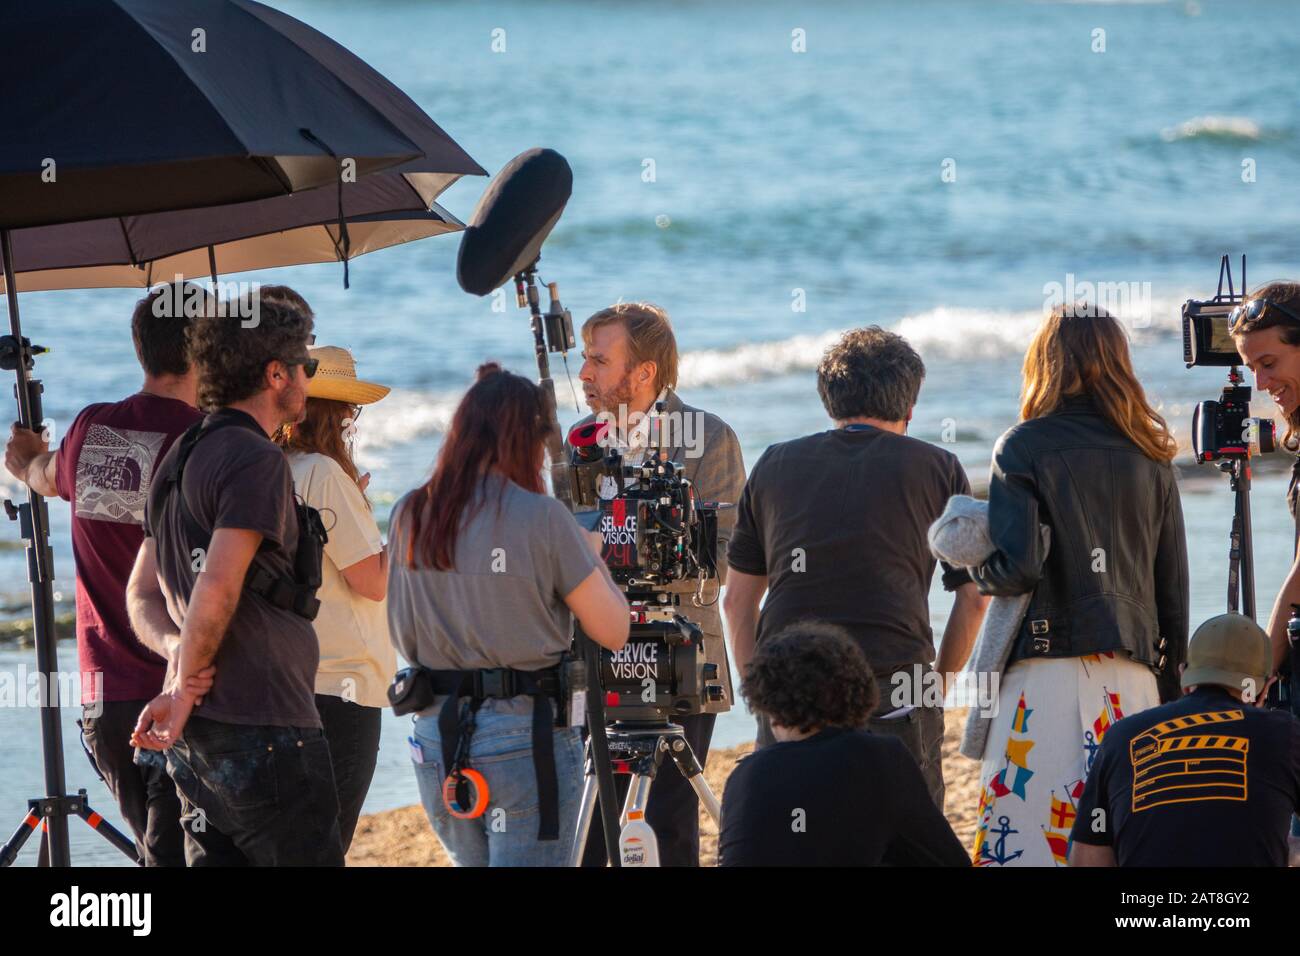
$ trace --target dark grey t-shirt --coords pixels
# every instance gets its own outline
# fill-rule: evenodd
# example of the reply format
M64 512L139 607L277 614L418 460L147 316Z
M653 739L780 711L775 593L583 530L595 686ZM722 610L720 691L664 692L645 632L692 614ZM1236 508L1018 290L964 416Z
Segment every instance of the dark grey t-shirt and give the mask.
M846 627L879 677L935 658L927 596L937 561L928 548L927 532L952 495L971 493L968 480L956 456L918 439L864 426L853 430L835 429L770 446L753 467L737 508L737 522L728 547L728 564L740 572L767 576L769 591L758 622L758 642L800 619L815 618ZM944 568L944 587L950 591L971 579L966 571Z
M214 684L197 713L206 718L234 724L309 727L321 727L313 695L320 650L311 622L245 589L214 662L217 672ZM258 429L229 425L201 439L187 460L181 489L192 517L205 529L233 528L255 531L263 537L260 560L271 569L292 577L298 534L291 469L281 449L269 440L251 417L228 408L209 415L207 420L241 418ZM195 554L195 549L206 549L210 539L189 540L175 495L164 504L163 497L171 482L156 480L152 485L146 511L146 533L156 537L157 561L171 616L178 624L182 622L206 552ZM169 475L181 444L178 440L164 458L157 474Z

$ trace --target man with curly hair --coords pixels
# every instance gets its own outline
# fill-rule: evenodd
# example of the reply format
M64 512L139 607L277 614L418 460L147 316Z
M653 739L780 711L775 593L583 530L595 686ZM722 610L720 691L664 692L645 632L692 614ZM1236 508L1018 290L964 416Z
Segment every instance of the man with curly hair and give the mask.
M727 547L729 574L723 603L736 669L742 675L757 646L787 625L811 615L846 628L889 695L865 723L873 732L900 737L921 768L936 806L944 807L941 747L944 725L943 708L934 704L932 665L945 682L962 668L971 651L987 605L966 570L942 565L943 588L956 594L936 660L927 599L936 565L926 534L953 495L970 493L967 477L955 454L906 434L926 371L921 358L903 337L875 326L851 330L826 352L816 375L819 394L834 428L770 446L753 466L736 509L735 527ZM760 715L757 746L769 745L773 737Z
M925 780L903 744L893 736L878 736L860 728L877 704L876 678L863 654L843 629L822 622L806 621L791 626L763 642L755 652L741 689L750 709L767 717L777 742L742 760L729 778L722 803L719 861L722 866L758 866L969 865L969 858L947 822L929 798Z
M132 740L142 748L167 751L168 770L182 798L189 865L342 865L338 807L330 757L313 696L319 651L310 616L314 591L298 574L300 538L309 550L314 539L296 509L290 465L270 437L280 426L304 419L308 379L316 369L308 353L313 318L281 290L263 289L254 302L258 321L250 325L234 314L201 318L190 330L190 355L199 373L199 405L209 414L166 455L148 500L145 539L131 577L127 596L133 625L148 640L178 648L164 690L141 712Z

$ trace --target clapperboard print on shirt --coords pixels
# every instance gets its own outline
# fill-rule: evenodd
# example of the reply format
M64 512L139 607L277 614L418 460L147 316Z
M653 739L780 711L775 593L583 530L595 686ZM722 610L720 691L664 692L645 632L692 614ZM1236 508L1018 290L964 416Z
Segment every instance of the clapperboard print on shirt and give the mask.
M102 424L91 424L87 429L77 462L76 477L76 513L79 518L139 524L143 522L145 504L155 461L166 437L165 433L113 428Z
M1246 762L1249 742L1247 738L1221 732L1232 730L1218 725L1245 720L1242 710L1198 714L1177 718L1159 724L1130 741L1130 756L1133 773L1132 809L1134 813L1173 803L1209 801L1245 801L1247 797Z

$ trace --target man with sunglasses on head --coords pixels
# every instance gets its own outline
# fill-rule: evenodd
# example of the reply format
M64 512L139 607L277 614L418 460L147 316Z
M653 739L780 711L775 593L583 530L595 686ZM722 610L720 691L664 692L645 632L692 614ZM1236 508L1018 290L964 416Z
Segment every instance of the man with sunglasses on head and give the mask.
M1280 409L1287 425L1283 443L1292 453L1300 450L1300 282L1275 282L1262 287L1230 314L1230 331L1243 362L1254 374L1257 389L1268 393ZM1275 601L1268 625L1275 671L1286 661L1289 653L1287 626L1292 604L1300 604L1300 554L1296 554L1293 565ZM1300 544L1300 461L1299 457L1294 465L1288 491L1288 505L1297 527L1296 542Z
M239 318L249 310L200 319L190 331L190 355L199 373L199 403L208 416L180 439L161 463L146 507L146 535L127 589L133 627L147 644L168 649L170 664L164 690L141 711L132 740L139 747L167 752L168 770L182 798L186 859L190 865L342 865L334 773L313 694L320 650L313 627L322 548L318 514L296 507L290 463L270 437L282 425L300 422L306 413L307 384L318 363L308 355L313 319L282 294L263 289L254 302L258 321L250 326Z

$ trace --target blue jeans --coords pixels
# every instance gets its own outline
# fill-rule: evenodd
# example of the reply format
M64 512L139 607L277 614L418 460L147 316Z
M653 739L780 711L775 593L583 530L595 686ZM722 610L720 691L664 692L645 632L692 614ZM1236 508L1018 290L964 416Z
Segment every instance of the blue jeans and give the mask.
M558 785L560 839L544 842L537 840L540 812L532 750L532 715L494 712L495 700L488 700L479 711L470 746L470 766L482 774L489 788L488 807L482 816L470 820L453 817L443 804L442 791L445 775L436 711L414 721L414 739L424 758L414 764L423 807L438 838L456 866L523 866L556 867L566 865L573 841L584 773L583 745L578 727L554 729L554 752Z

